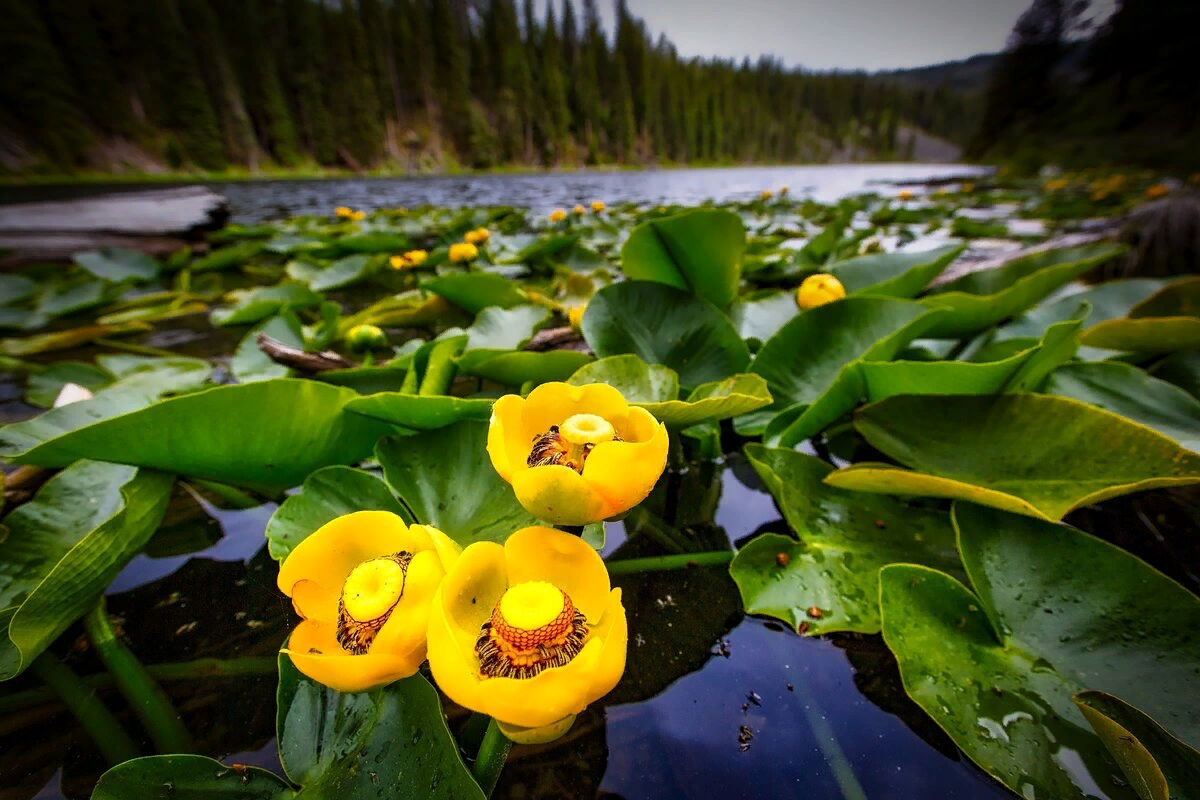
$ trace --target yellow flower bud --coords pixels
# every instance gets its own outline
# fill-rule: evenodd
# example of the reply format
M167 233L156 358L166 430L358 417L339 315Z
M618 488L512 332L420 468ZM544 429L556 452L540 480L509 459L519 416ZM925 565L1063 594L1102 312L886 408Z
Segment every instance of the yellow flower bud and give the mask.
M346 335L345 342L352 351L360 352L386 348L388 344L387 336L381 329L374 325L368 324L360 324L350 329Z
M1157 183L1148 187L1145 191L1145 196L1151 200L1160 198L1169 194L1169 187L1162 183Z
M428 256L428 253L424 250L419 249L406 252L403 257L410 265L416 267L424 263Z
M586 209L582 205L578 204L573 208L573 213L577 216L581 216L586 213Z
M452 262L457 263L468 262L474 260L478 255L478 249L474 244L465 242L452 244L449 249L449 257Z
M581 325L583 317L586 311L586 304L585 305L575 306L568 309L568 316L570 327L581 333Z
M566 219L567 215L566 211L560 208L551 212L548 219L553 223L559 223Z
M485 228L481 228L470 231L464 235L464 239L467 243L474 244L481 244L487 241L490 237L490 232Z
M335 215L340 218L348 218L353 217L354 211L348 207L340 206L335 209Z
M596 200L591 203L591 208L593 212L597 214L601 213L606 210L607 207L605 202L601 200Z
M797 291L797 302L801 309L808 309L844 298L846 294L845 290L841 283L831 275L822 273L806 277Z
M761 193L761 198L764 200L770 200L773 196L773 192L768 189L764 189Z
M412 262L409 261L405 255L394 255L389 258L389 263L392 268L398 270L404 269L413 266Z
M914 195L911 191L903 190L897 196L899 200L906 201L912 199Z

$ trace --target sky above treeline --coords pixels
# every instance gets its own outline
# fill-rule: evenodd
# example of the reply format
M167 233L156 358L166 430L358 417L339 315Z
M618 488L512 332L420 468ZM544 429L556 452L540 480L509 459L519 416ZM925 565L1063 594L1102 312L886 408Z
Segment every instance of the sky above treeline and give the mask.
M922 66L1002 50L1015 22L1032 0L626 0L632 15L643 18L654 36L665 33L682 56L752 57L768 54L777 56L787 65L819 70L840 69L874 70ZM611 0L598 0L599 10L611 32L613 9ZM1112 8L1113 0L1094 0L1097 12ZM539 11L544 14L546 0L538 0ZM558 15L561 11L561 0L553 0ZM574 2L577 15L582 3Z

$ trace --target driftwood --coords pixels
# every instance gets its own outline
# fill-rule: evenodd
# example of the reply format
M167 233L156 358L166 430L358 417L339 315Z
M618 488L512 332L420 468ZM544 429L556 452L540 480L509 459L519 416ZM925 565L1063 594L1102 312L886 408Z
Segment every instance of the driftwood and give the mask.
M580 335L573 329L569 327L558 327L538 331L531 339L524 349L532 351L545 351L557 349L577 350L583 352L590 352L586 343Z
M162 255L174 251L202 232L220 228L230 216L225 197L199 185L160 190L119 193L61 201L22 203L0 206L0 250L9 251L0 264L6 266L37 260L67 260L76 252L104 247L125 247Z
M308 353L300 349L285 344L264 333L259 333L256 338L257 347L274 362L309 373L317 373L329 370L349 368L358 366L332 351L326 351L319 353Z

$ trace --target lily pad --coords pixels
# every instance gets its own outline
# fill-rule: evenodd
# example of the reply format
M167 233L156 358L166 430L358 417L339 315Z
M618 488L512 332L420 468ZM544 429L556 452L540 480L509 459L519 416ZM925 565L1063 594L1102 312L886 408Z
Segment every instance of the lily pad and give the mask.
M770 408L739 421L738 431L744 435L760 434L769 420L787 407L808 406L779 431L777 445L790 446L818 432L857 404L862 395L861 379L852 365L859 360L888 360L910 342L923 334L938 314L915 302L883 297L857 296L816 307L796 317L765 343L754 359L750 371L766 378L774 403Z
M133 281L149 281L158 276L161 266L157 259L141 251L124 248L103 248L98 250L76 253L73 259L75 263L97 278L114 283L128 280Z
M493 306L504 308L511 308L529 303L529 298L517 286L513 281L500 276L487 273L465 273L454 275L445 275L423 283L421 288L441 296L472 315L476 315L484 309Z
M863 293L872 295L911 298L919 294L965 250L965 244L951 244L934 250L912 253L900 252L872 254L842 261L829 265L826 271L839 280L849 295Z
M315 306L321 302L321 296L302 283L287 283L274 286L247 290L236 290L230 293L235 302L230 306L213 310L210 316L213 324L219 326L255 323L279 313L288 308L297 309Z
M0 618L7 618L5 636L0 641L0 681L14 677L88 609L130 559L142 549L163 519L174 479L170 475L92 461L79 461L51 478L31 501L13 510L4 520L9 532L0 559Z
M256 767L240 767L236 770L214 759L201 755L175 754L137 758L122 762L103 774L91 795L91 800L207 800L284 800L295 796L291 786L283 779L266 770Z
M741 272L741 261L746 246L744 225L738 215L725 210L703 209L651 220L638 225L632 232L621 250L622 269L630 279L642 281L657 281L685 291L693 292L719 308L727 308L737 296Z
M1019 316L997 330L995 339L1000 340L1021 337L1039 337L1049 325L1072 318L1082 302L1087 302L1092 309L1086 324L1094 325L1100 322L1125 317L1133 307L1165 285L1164 281L1158 279L1136 278L1107 282L1091 288L1038 306Z
M960 338L976 333L1024 311L1043 299L1056 289L1121 253L1122 247L1106 244L1096 244L1074 248L1047 250L1022 257L996 268L971 273L934 289L921 300L932 307L948 309L949 313L940 318L926 334L933 338Z
M17 274L0 274L0 307L26 300L32 297L38 288L38 284L28 277Z
M412 516L381 479L370 473L346 466L334 465L317 470L308 476L298 491L288 496L271 517L266 526L265 532L270 556L281 563L298 544L326 523L340 516L362 510L383 510L393 512L408 522L413 522Z
M248 240L215 250L194 260L187 266L192 273L221 270L244 265L264 250L266 244L260 241Z
M1097 324L1083 333L1081 340L1084 344L1092 347L1143 354L1163 354L1200 349L1200 317L1181 316L1177 317L1153 317L1116 319Z
M330 247L337 251L346 253L365 254L400 253L408 249L410 245L410 239L402 233L390 231L375 230L355 233L340 237L330 243Z
M773 291L756 293L738 300L730 308L730 317L743 339L756 341L760 344L768 340L781 328L801 312L794 292L786 291Z
M98 325L84 326L56 332L41 334L20 338L10 338L0 339L0 354L12 356L22 356L74 348L98 339L139 331L148 330L150 326L141 322L131 322L117 325Z
M884 640L896 656L906 691L951 737L973 761L1018 794L1060 798L1095 797L1088 785L1100 785L1111 798L1134 798L1114 762L1071 699L1086 687L1112 692L1151 714L1186 742L1200 738L1200 725L1191 705L1179 701L1200 694L1200 676L1196 672L1200 643L1193 633L1200 622L1200 599L1121 549L1069 527L960 502L953 510L960 552L976 594L947 574L916 565L890 565L881 571L881 602Z
M420 431L435 430L462 420L489 420L493 398L466 398L442 395L423 395L401 392L380 392L351 400L345 407L348 411L378 420L389 422L409 430Z
M729 568L748 613L771 615L811 634L845 631L872 633L880 631L878 603L878 571L884 565L897 562L918 563L963 575L955 547L954 532L948 512L911 507L891 497L864 495L827 486L821 482L833 467L817 458L798 452L752 444L745 447L745 454L775 499L797 538L770 533L756 537L740 550Z
M468 338L465 350L488 349L513 350L519 349L541 328L548 324L551 312L542 307L534 305L521 305L510 308L488 307L479 312L474 322L466 331Z
M1134 366L1118 362L1096 362L1063 365L1053 372L1042 390L1046 393L1071 398L1131 419L1155 430L1193 451L1200 450L1200 401L1182 389L1151 376Z
M476 541L502 542L512 533L522 528L540 523L520 506L510 485L497 474L486 455L487 422L464 421L439 430L402 437L388 437L379 442L375 454L384 471L384 479L411 511L416 521L435 526L463 546Z
M310 268L302 270L293 266L303 264L303 262L295 262L287 268L289 276L305 282L313 291L322 292L345 287L370 277L382 267L384 261L379 257L363 253L343 257L322 268Z
M542 352L505 350L485 348L466 351L457 361L459 374L475 376L510 386L520 386L527 382L542 383L552 381L565 381L579 369L594 360L589 354L572 350L554 350Z
M121 398L114 398L107 406L95 407L96 398L50 410L34 419L0 428L0 453L18 463L49 467L63 467L82 457L144 467L274 491L297 485L313 470L325 465L354 463L369 455L376 440L391 430L389 425L344 411L345 404L357 395L352 390L306 380L277 379L241 385L222 386L158 402L153 405L89 423L95 414L109 411Z
M1115 696L1104 692L1089 690L1075 696L1074 701L1122 769L1126 778L1141 800L1194 800L1200 787L1200 751L1185 744L1162 728L1154 719Z
M861 491L960 499L1054 521L1076 507L1147 489L1200 483L1200 455L1187 451L1167 437L1123 417L1071 399L1018 392L1005 395L929 395L892 397L857 411L854 426L873 447L912 469L863 462L834 472L825 481L831 485Z
M633 353L648 363L661 364L674 369L684 387L694 387L744 371L750 360L747 346L728 318L709 302L697 296L661 283L645 281L625 281L600 289L589 303L582 322L584 337L598 357Z
M286 656L279 656L279 672L277 733L281 763L290 779L301 786L295 798L361 798L365 800L486 800L461 759L456 742L446 725L437 691L419 674L369 692L344 695L302 676Z
M80 277L47 285L39 295L36 310L38 314L48 317L63 316L104 304L112 298L112 287L108 282L87 276Z
M669 368L658 364L648 364L636 355L626 354L599 359L586 365L574 373L566 382L575 385L583 385L595 383L603 383L617 388L628 402L636 404L652 404L675 400L679 393L679 380L675 372Z
M95 392L114 382L114 376L106 370L90 363L73 361L56 361L41 371L31 374L26 385L25 400L28 404L41 408L51 408L64 384L73 383Z
M692 391L686 398L661 402L637 403L662 422L673 427L683 428L704 423L734 418L771 405L772 399L766 382L761 376L751 373L734 375L722 380L703 384Z
M243 338L237 347L231 360L231 370L239 383L247 383L275 378L287 377L292 371L289 367L274 361L258 347L257 337L260 332L288 346L304 350L305 343L302 335L297 326L286 316L281 315L273 317L251 329Z

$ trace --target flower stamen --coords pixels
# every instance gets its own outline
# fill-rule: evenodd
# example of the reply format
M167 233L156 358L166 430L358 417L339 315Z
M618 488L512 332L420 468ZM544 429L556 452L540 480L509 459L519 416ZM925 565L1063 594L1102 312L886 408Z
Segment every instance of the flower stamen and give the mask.
M544 433L534 437L533 446L527 461L527 466L558 465L567 466L582 474L587 457L596 445L609 441L622 441L612 425L601 416L590 414L577 414L567 419L561 426L553 425Z
M585 615L576 609L569 596L547 582L530 582L511 587L498 601L488 622L482 624L475 648L481 674L487 677L531 678L548 668L564 666L582 650L588 631Z
M344 583L338 609L337 640L344 650L353 655L366 654L379 631L387 621L403 596L408 569L414 554L405 550L359 564L350 574Z

